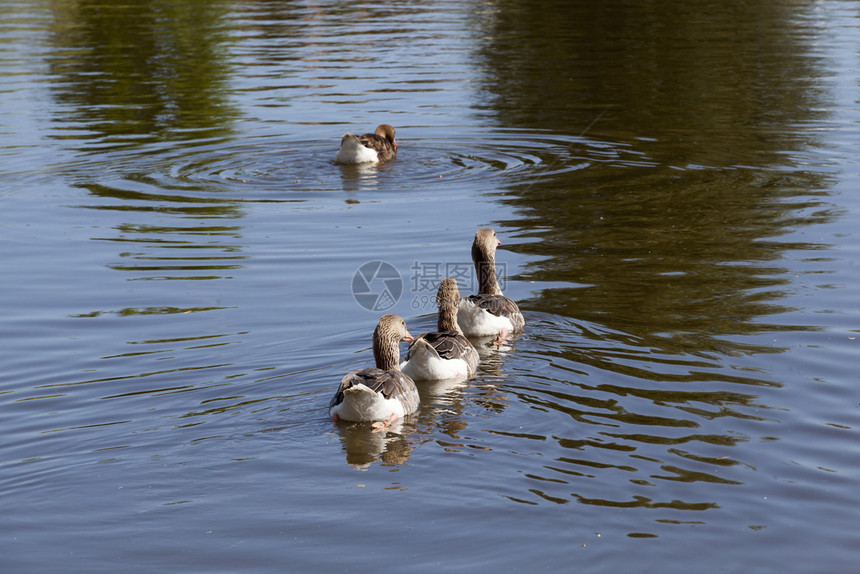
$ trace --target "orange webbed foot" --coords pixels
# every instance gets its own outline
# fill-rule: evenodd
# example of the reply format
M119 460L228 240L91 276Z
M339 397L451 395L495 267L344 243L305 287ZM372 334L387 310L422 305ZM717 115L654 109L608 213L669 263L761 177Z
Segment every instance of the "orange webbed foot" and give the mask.
M372 424L373 432L378 432L386 430L394 423L396 422L398 418L396 414L392 413L388 419L384 421L377 421Z

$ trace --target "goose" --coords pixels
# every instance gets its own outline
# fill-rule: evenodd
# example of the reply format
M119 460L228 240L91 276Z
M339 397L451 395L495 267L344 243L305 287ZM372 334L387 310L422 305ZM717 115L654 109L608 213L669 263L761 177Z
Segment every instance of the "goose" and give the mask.
M381 317L373 333L373 349L376 367L353 371L344 376L335 394L330 401L329 412L333 421L343 420L350 421L376 421L375 428L383 428L403 417L416 411L419 404L419 396L414 381L399 370L399 341L413 341L402 318L394 314L388 314Z
M438 289L436 300L438 308L437 331L421 334L411 343L404 361L401 365L401 371L415 380L467 379L474 375L479 361L479 356L473 345L463 334L457 322L457 310L460 298L456 280L447 276L442 280Z
M524 326L525 320L516 303L503 295L496 278L495 253L497 248L501 243L492 228L481 228L476 232L471 251L479 286L478 294L468 296L459 302L459 322L464 333L468 336L497 336L496 343L500 344L511 333L521 330Z
M380 124L373 134L358 135L347 133L342 137L340 147L335 159L336 164L354 164L385 161L395 156L397 149L397 145L394 128L388 124Z

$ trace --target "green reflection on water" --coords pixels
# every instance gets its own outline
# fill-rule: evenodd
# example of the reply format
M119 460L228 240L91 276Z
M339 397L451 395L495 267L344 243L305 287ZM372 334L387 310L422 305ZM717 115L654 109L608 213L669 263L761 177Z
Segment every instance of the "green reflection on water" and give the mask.
M48 58L52 79L51 90L59 106L55 119L59 127L56 137L62 138L64 130L86 128L102 143L109 141L116 146L143 142L220 136L231 132L230 121L237 114L226 98L228 68L224 58L228 30L224 24L228 2L139 0L123 2L105 2L94 0L51 0L50 7L53 17L50 40L52 52ZM83 136L76 132L73 139L77 142Z
M590 321L641 337L644 344L672 352L760 352L773 350L724 340L727 336L750 335L784 328L764 318L792 310L782 302L792 277L781 261L787 249L816 249L816 245L783 242L779 237L807 225L829 221L835 215L822 197L832 182L825 166L810 165L805 154L816 143L813 135L796 127L822 118L823 92L815 87L817 71L804 34L793 26L802 6L764 2L684 5L657 0L642 2L535 2L499 0L478 15L485 38L479 50L483 70L484 106L508 126L547 129L628 145L644 154L645 161L606 160L592 155L590 167L560 173L556 178L509 184L501 199L514 207L519 218L506 222L531 240L511 248L541 258L527 266L522 278L553 284L565 283L583 286L545 289L524 306Z

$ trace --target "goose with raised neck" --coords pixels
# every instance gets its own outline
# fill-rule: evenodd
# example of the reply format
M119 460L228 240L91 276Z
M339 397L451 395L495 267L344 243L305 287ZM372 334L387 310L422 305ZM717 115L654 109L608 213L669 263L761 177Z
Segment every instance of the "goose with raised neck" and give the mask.
M473 345L464 335L458 323L457 316L460 299L459 290L455 279L446 276L441 282L437 293L436 302L438 307L437 324L437 331L422 334L411 343L401 369L406 374L415 380L432 380L465 379L474 376L480 358Z
M360 421L374 421L387 425L417 410L419 403L418 391L412 379L399 370L399 342L404 341L413 341L402 318L394 313L381 317L373 333L373 352L376 366L353 371L344 376L335 394L330 401L329 412L333 420Z
M459 305L459 321L464 333L468 336L482 337L487 336L497 336L496 342L501 342L511 333L522 330L525 320L517 304L503 294L497 279L495 260L496 249L501 243L492 228L481 228L476 233L472 244L471 253L479 285L478 293L462 299Z

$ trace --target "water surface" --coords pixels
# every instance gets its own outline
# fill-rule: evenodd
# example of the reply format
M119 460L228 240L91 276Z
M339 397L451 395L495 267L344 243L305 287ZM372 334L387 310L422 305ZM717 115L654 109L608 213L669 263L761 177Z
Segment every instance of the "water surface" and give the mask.
M0 566L11 572L82 571L341 572L403 565L411 571L479 571L844 572L856 570L858 539L857 257L858 23L855 3L670 4L662 1L593 3L466 2L306 3L46 0L9 2L1 8L0 57L3 66L0 150L3 252L0 448ZM465 384L424 386L420 411L386 433L328 420L327 401L344 372L371 364L370 333L382 312L401 313L413 334L432 328L434 288L444 274L458 273L464 291L476 288L468 267L471 237L483 225L498 230L505 293L521 303L527 329L501 348L483 347L479 375ZM341 134L395 124L401 151L392 163L357 168L332 163ZM352 295L354 273L369 260L390 262L401 274L402 290L393 307L368 311Z

